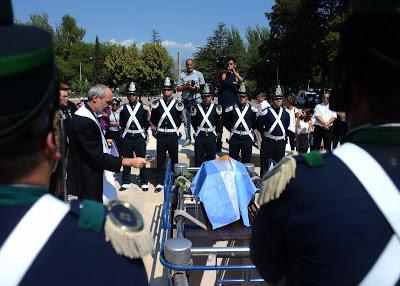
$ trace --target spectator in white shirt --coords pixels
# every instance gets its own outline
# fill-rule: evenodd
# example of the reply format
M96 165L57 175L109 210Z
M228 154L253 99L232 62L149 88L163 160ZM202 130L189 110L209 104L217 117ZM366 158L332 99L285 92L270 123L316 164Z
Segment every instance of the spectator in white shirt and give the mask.
M319 150L321 146L322 139L324 143L324 147L327 151L331 151L332 135L332 128L333 122L337 117L337 113L329 109L329 103L330 93L324 93L322 98L323 102L317 105L314 110L314 114L316 121L314 132L313 143L312 150Z
M296 135L296 122L299 116L299 113L297 107L296 109L297 100L296 96L294 94L290 94L285 101L286 109L290 116L290 122L287 133L289 140L290 146L292 151L295 150L296 142L295 143Z
M297 142L298 152L301 153L307 153L309 146L310 148L310 143L309 137L312 132L313 132L312 117L312 112L311 110L307 108L308 109L303 109L296 123Z

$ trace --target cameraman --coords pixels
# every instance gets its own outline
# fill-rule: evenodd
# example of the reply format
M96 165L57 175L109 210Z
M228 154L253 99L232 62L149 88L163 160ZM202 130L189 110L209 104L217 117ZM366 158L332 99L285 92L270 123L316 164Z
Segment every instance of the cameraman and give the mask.
M221 73L219 80L218 103L222 106L223 110L229 106L233 105L237 102L235 85L239 84L243 82L243 78L236 70L236 60L232 57L227 57L227 70Z
M205 84L205 81L202 73L194 69L193 59L186 59L186 71L179 74L179 78L177 84L177 91L182 93L182 101L184 105L184 120L185 136L186 140L182 146L186 146L191 144L191 117L190 113L191 107L201 102L199 90L200 90L200 85Z
M236 90L235 86L243 82L243 78L236 70L236 60L232 57L227 57L226 59L227 69L220 74L217 71L218 77L218 82L219 86L218 91L218 104L222 106L223 112L228 106L232 106L237 103ZM220 152L222 148L222 135L221 138L218 138L217 145L217 151ZM224 58L221 59L223 62Z

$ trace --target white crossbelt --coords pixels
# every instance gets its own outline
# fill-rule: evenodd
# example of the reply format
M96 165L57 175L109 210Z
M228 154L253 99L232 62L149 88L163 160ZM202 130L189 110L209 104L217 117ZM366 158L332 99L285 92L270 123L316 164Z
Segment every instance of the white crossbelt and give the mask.
M346 143L333 151L333 154L339 158L352 172L363 186L387 220L394 232L394 234L373 266L359 285L366 286L374 286L378 285L383 286L395 285L400 280L400 194L398 189L391 179L380 165L368 152L356 145L351 143Z
M167 133L175 133L178 135L179 135L177 126L176 126L175 122L172 117L170 111L175 104L175 99L172 99L170 104L167 107L163 99L160 99L160 102L164 112L161 117L158 123L157 130L158 131L164 132ZM161 128L161 125L166 117L168 117L169 120L173 128L174 129Z
M209 108L209 109L206 114L200 104L197 104L198 107L201 114L203 118L195 134L196 136L202 131L209 132L213 132L215 136L216 135L217 135L215 131L215 127L213 126L209 120L209 117L213 109L214 105L213 103L212 103ZM209 127L210 128L204 128L204 125L207 123Z
M136 116L137 113L141 104L138 102L133 111L129 104L126 104L127 109L130 115L130 117L125 127L124 133L123 133L122 137L124 138L126 134L126 133L137 134L141 133L143 137L144 138L145 138L145 134L144 130L137 119ZM137 130L132 130L129 128L132 122L133 121L137 128Z
M285 139L286 138L286 134L285 129L282 123L281 118L283 113L283 109L284 108L280 107L279 115L278 113L277 115L274 109L269 107L268 109L274 117L275 118L275 122L271 125L270 129L266 132L264 132L264 136L265 136L272 139L276 141ZM272 131L274 130L277 125L279 125L283 135L279 136L277 136L271 135Z
M68 205L46 193L32 206L19 222L3 244L0 249L0 281L1 285L13 286L19 284L27 272L39 253L51 236L54 231L70 209Z
M234 106L234 107L237 114L239 118L238 119L232 129L231 132L235 134L244 135L249 135L253 142L254 141L254 137L247 124L244 118L246 114L248 109L249 109L249 105L247 104L243 110L243 112L241 113L239 108L236 103ZM246 131L238 131L237 129L240 124L242 124L245 130Z

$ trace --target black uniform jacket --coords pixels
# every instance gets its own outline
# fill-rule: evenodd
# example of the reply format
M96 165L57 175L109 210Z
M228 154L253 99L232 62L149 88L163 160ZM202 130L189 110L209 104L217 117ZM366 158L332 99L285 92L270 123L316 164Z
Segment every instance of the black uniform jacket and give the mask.
M155 101L152 105L151 117L150 120L152 124L156 127L158 127L158 124L161 117L164 112L164 110L160 102L159 101L163 99L167 108L173 98L172 95L170 98L166 99L165 97L161 99ZM170 111L170 113L178 129L182 122L182 111L178 111L176 107L177 107L177 105L178 101L176 101L175 105ZM168 117L166 116L161 125L161 128L172 129L173 129L173 127ZM161 130L157 132L162 132ZM170 133L173 134L175 133Z
M102 202L103 184L103 171L106 170L116 172L120 171L122 158L112 156L103 152L101 135L99 127L90 119L85 117L74 115L71 123L70 146L70 151L68 161L67 174L67 187L68 193L79 196L82 199L91 199ZM87 103L86 107L91 110Z
M216 104L214 104L213 109L210 114L208 118L212 126L209 126L206 122L203 127L206 128L215 127L215 132L218 134L222 134L222 127L223 129L221 117L222 107ZM197 104L192 108L196 110L192 113L191 119L191 123L195 131L197 132L197 129L200 125L203 120L203 116L199 110L199 108ZM204 112L204 114L207 114L211 105L207 106L206 107L203 103L199 103L202 108ZM217 109L218 107L221 111L218 115ZM201 134L202 132L198 133Z
M276 120L274 116L270 110L272 109L277 113L275 114L279 115L280 109L276 109L272 107L268 107L261 115L257 117L256 123L256 127L263 137L265 137L264 131L265 132L267 132L275 122ZM285 130L285 134L282 133L281 127L280 127L278 123L272 131L271 130L271 135L276 136L281 136L287 134L287 130L289 126L290 122L290 117L289 113L284 109L286 108L280 107L283 109L281 119L281 121L283 125ZM272 139L266 138L264 139L271 140L274 142Z
M330 153L324 156L324 165L317 167L309 167L301 157L297 158L296 178L291 180L279 199L270 202L260 207L253 229L251 244L251 253L252 259L261 275L268 279L273 279L285 277L287 285L358 285L374 264L394 233L392 229L381 212L355 176L337 157ZM400 162L400 133L398 128L398 133L375 135L373 141L362 139L353 142L366 150L385 170L396 186L400 189L400 165L393 162ZM397 144L376 142L385 135L390 140L397 140ZM400 285L399 280L396 285Z
M242 113L244 109L246 106L250 106L249 107L245 115L244 119L250 131L255 127L257 109L248 103L241 105L237 103L236 105L230 106L225 109L225 113L223 115L223 124L227 130L231 131L234 126L239 118L237 113L235 109L237 105ZM237 131L245 131L245 128L244 128L242 123L240 123L237 128Z
M67 286L82 286L95 285L99 286L120 285L148 285L146 271L141 259L132 260L120 255L117 255L111 244L105 241L104 229L99 232L78 228L78 221L79 217L70 211L60 223L42 249L30 267L19 285L24 286L50 285ZM26 204L10 206L0 205L0 215L3 219L0 222L0 244L1 246L11 232L33 204ZM29 247L29 234L27 234L26 241L26 245L21 245L21 252L25 247Z
M149 128L150 124L148 117L148 110L144 108L143 104L141 104L136 114L136 117L139 123L144 130L145 132ZM123 133L130 117L131 116L127 108L126 103L120 113L120 124L122 133ZM138 130L138 128L134 122L133 120L128 128L131 130ZM143 136L140 134L133 134L127 133L126 136L133 138L139 136ZM136 104L128 103L131 107L132 111L135 109L135 105L139 103L137 101Z

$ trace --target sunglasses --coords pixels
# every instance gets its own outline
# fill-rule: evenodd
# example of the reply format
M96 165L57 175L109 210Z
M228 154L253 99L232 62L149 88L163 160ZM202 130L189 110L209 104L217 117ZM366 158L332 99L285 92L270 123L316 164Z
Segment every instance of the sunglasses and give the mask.
M165 88L162 90L167 91L171 91L173 90L169 88Z

